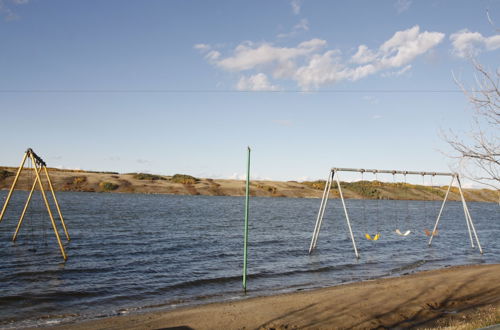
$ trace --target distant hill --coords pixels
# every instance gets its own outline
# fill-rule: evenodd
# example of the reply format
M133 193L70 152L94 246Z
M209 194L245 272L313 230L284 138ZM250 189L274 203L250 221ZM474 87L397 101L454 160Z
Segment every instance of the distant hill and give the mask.
M171 176L166 176L143 173L131 173L121 174L114 172L101 172L77 170L64 170L48 168L55 190L62 191L101 192L124 193L143 193L189 195L234 196L242 196L245 192L245 181L237 180L198 178L183 174L178 174ZM342 182L342 190L346 198L368 199L427 200L442 200L448 186L428 186L399 183L391 183L376 181L359 181L357 182ZM326 181L271 181L253 180L251 184L251 196L309 198L321 198ZM492 202L498 202L499 191L487 189L465 189L464 193L467 201ZM9 189L13 181L17 169L10 167L0 167L0 189ZM33 172L24 170L19 180L17 189L27 190L31 188L33 177ZM450 195L450 200L460 200L458 189L453 186ZM331 198L338 198L339 194L336 183L332 183Z

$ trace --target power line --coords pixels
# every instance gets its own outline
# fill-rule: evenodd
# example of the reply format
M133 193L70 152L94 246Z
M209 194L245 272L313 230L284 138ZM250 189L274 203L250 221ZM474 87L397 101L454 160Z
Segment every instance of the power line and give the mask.
M279 90L265 91L243 90L236 90L184 89L4 89L0 91L1 94L124 94L128 93L133 94L193 94L197 93L204 94L234 94L257 93L282 94L325 94L332 93L343 94L357 93L400 94L432 94L444 94L470 92L475 92L455 89L360 89L356 90L346 89L327 89L310 91L298 90Z

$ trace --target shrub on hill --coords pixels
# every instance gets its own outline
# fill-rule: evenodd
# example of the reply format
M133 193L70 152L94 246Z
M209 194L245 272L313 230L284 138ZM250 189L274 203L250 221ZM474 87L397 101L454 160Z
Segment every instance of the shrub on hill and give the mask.
M272 186L264 185L266 184L259 184L261 183L257 184L257 188L264 190L271 193L272 194L276 194L277 190L277 188Z
M87 177L85 176L78 176L74 177L72 182L73 182L74 185L80 185L86 182L87 181Z
M355 192L359 194L364 197L375 198L380 198L381 192L374 187L383 185L378 181L374 181L370 182L366 181L358 181L356 182L343 182L342 185L347 189Z
M134 180L135 179L142 180L166 180L164 177L157 175L150 174L146 173L137 173L133 175Z
M185 184L194 184L198 182L199 180L199 179L189 175L181 174L176 174L171 178L171 182Z
M314 189L323 190L325 187L326 181L322 180L318 180L314 181L305 181L301 183L305 185L306 185Z
M118 189L119 185L109 182L101 182L99 185L100 188L104 191L112 191Z
M14 176L14 173L8 171L4 169L0 169L0 180L2 180L10 176Z

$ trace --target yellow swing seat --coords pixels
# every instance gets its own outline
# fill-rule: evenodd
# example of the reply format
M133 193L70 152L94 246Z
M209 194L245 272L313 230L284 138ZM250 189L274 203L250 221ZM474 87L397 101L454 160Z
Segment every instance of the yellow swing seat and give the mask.
M375 234L373 237L370 234L366 233L365 236L365 238L369 240L374 241L378 240L380 237L380 233Z

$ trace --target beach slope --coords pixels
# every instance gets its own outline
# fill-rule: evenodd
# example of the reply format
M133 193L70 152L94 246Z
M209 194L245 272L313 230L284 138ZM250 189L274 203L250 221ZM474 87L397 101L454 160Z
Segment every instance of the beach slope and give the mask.
M305 291L281 295L252 298L238 301L209 304L166 311L114 317L61 326L57 328L80 329L282 329L390 328L450 326L456 328L464 325L478 327L493 323L498 320L500 303L500 265L475 265L454 267L417 273L395 278L388 278L355 283L310 291Z

